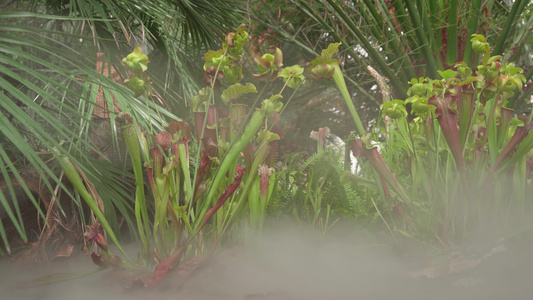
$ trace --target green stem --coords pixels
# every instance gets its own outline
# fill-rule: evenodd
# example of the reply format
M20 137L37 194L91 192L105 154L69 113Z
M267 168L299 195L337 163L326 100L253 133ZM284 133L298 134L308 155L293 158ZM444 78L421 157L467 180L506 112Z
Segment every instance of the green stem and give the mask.
M468 27L468 38L470 38L473 34L477 32L477 26L480 13L481 9L481 0L473 0L470 4L469 18ZM473 68L473 58L472 43L468 42L466 44L463 60L467 63L469 67Z
M419 41L421 49L428 67L428 73L430 78L439 78L439 74L437 72L438 68L435 57L431 50L429 42L421 22L419 14L415 7L414 1L405 1L407 8L409 14L413 23L415 32Z
M263 108L255 111L250 121L247 125L242 135L231 147L222 161L214 178L208 191L208 193L200 213L197 217L198 222L195 223L195 231L198 230L202 222L204 215L212 203L219 186L222 181L226 176L226 174L231 166L237 158L239 154L252 139L260 128L264 118L267 114L266 110ZM263 104L271 100L264 100Z
M256 176L251 182L251 186L248 194L249 212L249 220L252 230L260 230L260 221L263 217L261 214L260 199L259 192L260 188L259 177Z
M333 75L333 79L343 98L355 124L357 130L360 136L363 136L366 132L358 114L352 101L349 93L341 70L338 64L335 64L335 70Z
M524 0L516 0L513 5L509 14L506 18L506 21L498 39L494 48L492 55L501 55L503 51L503 48L506 42L509 37L509 33L516 23L516 18L521 14L525 7L528 1Z
M377 25L378 26L370 26L374 36L379 37L380 42L386 46L390 46L394 54L392 55L388 55L388 57L395 70L401 70L398 74L401 81L406 82L411 78L417 77L413 69L409 56L402 51L396 37L392 36L393 31L389 31L382 17L377 10L374 3L370 0L364 0L365 4ZM385 37L384 39L381 32L385 33ZM371 24L370 20L366 20L368 24ZM400 65L400 60L405 60L405 64L403 61ZM351 1L355 3L357 1ZM361 10L362 13L365 10Z
M412 22L407 18L407 14L405 13L406 9L404 5L404 1L399 1L391 1L394 8L394 16L397 20L397 24L391 24L393 29L399 34L403 34L408 44L411 49L418 47L416 43L411 34L405 34L410 33L414 31L412 26ZM437 1L429 1L431 4Z
M431 28L432 38L434 42L434 46L433 51L437 53L442 47L440 24L440 18L439 14L442 10L440 9L439 4L437 1L428 1L428 3L430 14L431 23L429 23L434 25Z
M136 216L138 230L141 241L144 247L146 258L148 258L150 251L150 240L149 242L150 228L144 191L144 187L143 172L141 158L141 142L138 137L136 126L133 124L129 123L122 127L123 133L134 171L135 177L136 192L135 195L135 218ZM147 144L142 146L147 147Z
M369 55L378 65L380 69L391 82L392 86L402 95L406 95L406 90L405 86L398 78L392 69L389 67L387 63L370 43L363 33L359 29L355 23L351 20L337 3L337 1L333 0L328 0L328 2L337 12L343 21L347 24L350 29L356 36L359 40L365 50ZM435 75L434 78L438 78ZM346 47L349 49L351 47ZM357 55L353 57L358 57Z
M53 151L57 156L60 164L63 171L78 193L80 194L105 230L108 235L112 241L116 244L117 248L123 253L128 260L130 260L128 256L124 250L121 246L112 229L110 225L107 221L105 217L98 207L97 203L87 190L76 169L74 165L66 155L60 153L58 149L54 147Z
M448 32L446 55L446 65L453 65L458 60L457 27L458 20L457 19L457 0L449 0L448 17L448 23L447 34Z
M215 101L214 98L214 88L215 82L221 67L223 61L227 54L229 47L228 47L223 54L221 59L218 65L217 64L217 69L215 73L214 79L210 87L210 91L208 103L205 106L206 113L204 119L202 127L201 135L200 137L196 137L198 141L198 147L196 153L195 163L194 165L198 167L201 156L202 145L202 141L209 114L209 109L212 104L213 106ZM190 186L196 186L197 176L197 169L194 172L193 180ZM216 124L216 121L218 118L216 114L216 109L215 111L215 127L217 131L218 136L218 124ZM193 194L191 199L195 197ZM194 191L190 192L194 194Z
M335 38L335 41L342 43L348 53L353 57L357 57L357 55L347 42L328 24L323 20L321 16L316 13L304 2L300 1L301 6L304 7L303 12L307 14L311 18L321 24L325 30ZM288 35L283 32L279 32L282 36L291 42L297 44L301 48L305 50L310 54L316 56L321 55L314 50L309 48L300 42L293 36ZM363 87L354 80L350 78L346 79L358 90L361 95L363 95L369 99L375 98L369 94ZM359 61L366 67L369 65L363 60Z
M420 14L422 21L423 26L426 32L431 33L427 34L429 43L431 50L434 55L436 64L439 69L443 69L442 62L437 54L440 48L437 48L437 40L441 41L440 40L440 33L439 35L430 34L434 32L433 31L433 27L430 21L431 13L430 11L429 15L426 8L426 4L428 1L417 0L417 5L419 8Z
M179 159L183 174L183 189L185 197L185 202L188 206L192 201L194 192L192 188L192 184L190 176L189 158L188 158L186 146L184 143L180 142L178 145Z

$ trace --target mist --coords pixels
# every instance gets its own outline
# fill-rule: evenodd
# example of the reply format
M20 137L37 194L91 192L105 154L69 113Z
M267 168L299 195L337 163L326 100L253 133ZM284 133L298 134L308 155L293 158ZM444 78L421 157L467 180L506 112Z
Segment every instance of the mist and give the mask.
M356 232L352 228L339 226L324 236L306 228L284 225L258 236L247 238L246 247L230 248L219 252L206 262L184 281L179 281L179 272L171 272L156 288L129 290L113 270L107 270L85 277L42 287L30 288L16 288L18 282L57 272L82 272L96 268L82 252L61 261L55 261L45 266L19 266L4 260L0 270L0 290L3 299L206 299L388 299L526 299L533 295L531 280L533 273L532 230L509 239L500 239L449 250L446 259L435 259L439 255L431 255L428 247L405 239L394 239L387 235Z

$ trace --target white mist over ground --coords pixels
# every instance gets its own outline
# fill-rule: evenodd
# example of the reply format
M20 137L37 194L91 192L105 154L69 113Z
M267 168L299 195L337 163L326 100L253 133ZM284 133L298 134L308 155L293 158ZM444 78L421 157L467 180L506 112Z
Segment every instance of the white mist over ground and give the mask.
M426 249L409 242L395 242L388 238L378 238L374 235L355 234L349 230L337 230L323 238L307 230L285 227L248 241L246 251L240 248L225 250L200 267L178 290L173 280L175 273L171 273L156 289L128 291L124 288L111 269L82 278L47 286L27 289L15 289L17 281L33 279L39 276L56 272L80 272L96 268L89 259L82 254L41 267L19 268L4 261L0 267L0 299L134 299L187 299L194 300L237 299L256 300L277 299L281 300L308 299L530 299L533 294L533 230L502 242L493 241L469 251L462 252L471 264L461 272L449 273L447 262L440 266L441 274L437 276L434 272L419 272L430 266ZM420 273L437 277L430 279Z

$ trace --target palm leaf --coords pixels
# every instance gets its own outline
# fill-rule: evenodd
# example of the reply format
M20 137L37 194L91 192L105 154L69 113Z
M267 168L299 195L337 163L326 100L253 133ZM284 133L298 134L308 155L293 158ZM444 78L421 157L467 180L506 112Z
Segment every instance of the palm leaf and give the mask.
M73 0L68 1L11 1L4 5L0 14L0 139L0 171L7 186L0 191L0 210L3 222L8 221L14 224L20 237L26 242L26 235L10 179L18 180L43 219L44 215L32 194L22 179L21 169L32 168L38 172L48 190L57 184L62 185L58 177L59 171L49 150L55 147L82 170L101 193L106 208L106 217L115 231L117 227L115 207L130 227L135 228L129 214L132 210L129 200L129 184L120 178L131 178L131 174L102 160L104 150L93 140L94 131L106 131L111 137L109 143L120 157L118 125L115 120L115 105L134 116L141 127L159 131L171 120L180 119L169 110L177 99L187 98L196 93L202 62L196 55L237 25L240 20L238 1L147 1ZM130 91L95 69L96 52L104 52L104 66L117 68L124 77L119 61L136 44L144 44L154 55L149 54L155 66L160 62L157 73L151 75L156 91L160 91L157 103L143 97L133 98ZM97 107L109 110L108 130L101 128L93 116ZM0 237L9 252L9 240L0 221ZM104 97L105 107L97 100ZM67 141L62 146L59 141ZM184 100L179 105L184 106Z
M532 40L526 41L524 34L531 31L531 27L524 26L531 17L532 4L528 1L503 2L499 1L422 1L418 0L400 1L356 1L292 0L288 1L298 10L280 14L288 21L281 24L267 12L269 5L262 5L253 13L262 25L276 31L276 36L301 48L301 53L308 53L310 48L323 47L332 42L341 42L349 56L345 58L345 73L348 77L357 78L360 85L364 86L368 91L375 83L366 70L367 65L375 67L381 74L389 79L394 97L405 98L405 93L409 87L407 82L411 77L428 76L434 78L439 78L437 71L453 66L456 61L464 59L472 61L472 53L469 47L469 36L474 33L484 34L491 44L496 45L494 53L513 53L527 60L527 55L509 49L521 49ZM357 93L365 97L379 95L370 93ZM272 5L276 10L284 4ZM294 35L295 28L299 28L298 35ZM507 47L507 51L503 51L502 46ZM520 57L514 57L514 61L518 61Z

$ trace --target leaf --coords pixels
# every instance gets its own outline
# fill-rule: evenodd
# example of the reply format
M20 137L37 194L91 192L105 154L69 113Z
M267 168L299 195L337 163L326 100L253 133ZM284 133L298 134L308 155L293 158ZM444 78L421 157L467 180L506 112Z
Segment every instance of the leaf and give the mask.
M75 2L63 1L55 2L52 10L44 5L35 5L30 1L19 1L3 6L0 10L1 33L0 72L2 91L0 99L0 116L4 116L9 126L0 125L0 135L8 135L14 139L1 139L0 149L6 153L2 160L3 170L9 171L17 179L25 166L36 171L41 178L44 190L52 190L57 185L64 186L59 180L57 164L45 164L49 156L38 153L55 146L63 139L70 141L66 154L78 164L91 179L99 178L100 182L94 181L98 190L105 189L101 194L106 206L106 218L118 210L130 226L130 232L136 232L136 223L132 221L131 185L120 178L131 178L131 171L118 169L115 164L119 158L120 153L114 114L110 111L110 141L105 147L113 151L112 162L89 157L89 153L101 154L86 133L101 132L100 125L91 118L93 110L101 104L96 104L96 92L103 89L108 109L115 104L132 115L142 127L158 129L169 120L180 120L167 109L159 106L154 102L146 103L145 99L132 99L126 87L103 74L109 68L95 69L97 47L107 53L117 54L119 45L131 44L130 37L143 36L143 42L160 55L154 57L154 61L159 67L153 79L155 85L166 85L165 94L190 99L198 89L194 74L203 63L189 59L197 54L196 47L205 48L217 42L216 36L221 36L228 27L240 23L239 12L230 4L235 1L194 0L194 6L169 3L161 0L139 2L138 5L130 1L105 1L80 2L71 6ZM20 223L20 231L24 234L24 224L19 222L15 212L14 217L3 221ZM42 210L33 196L28 196L43 219ZM70 16L49 15L54 12L61 13L65 12ZM56 26L55 22L63 22L69 26ZM167 18L176 19L176 23L168 23ZM165 30L155 32L165 23ZM13 158L13 166L7 166L12 163L6 157ZM166 64L158 64L161 58ZM17 93L5 91L11 88ZM115 217L111 222L118 223Z
M174 264L181 256L185 248L181 246L177 251L173 252L170 256L163 260L158 263L154 269L153 276L143 281L137 281L138 284L142 284L145 287L153 287L163 279L167 274L170 270Z
M395 100L388 101L381 105L380 108L382 110L383 114L391 118L392 119L396 119L404 117L405 118L408 114L406 110L404 105L404 101L395 99Z
M496 162L492 168L493 171L497 171L500 166L504 160L510 157L511 151L517 147L517 145L521 144L524 139L528 136L530 132L533 127L533 122L530 122L526 125L518 127L512 137L509 141L505 147L501 152ZM521 151L521 153L514 153L513 158L515 160L519 157L523 155L528 152L530 147L526 147L526 151Z
M305 77L303 74L304 70L301 66L297 65L295 65L288 67L284 68L279 72L278 77L282 77L289 87L295 89L301 84L305 84Z
M145 72L147 69L147 63L149 63L148 56L144 54L143 54L142 50L140 46L136 46L133 51L133 52L127 55L122 61L126 64L128 68L134 72Z
M158 133L155 138L158 145L164 150L166 150L170 148L171 146L173 137L172 136L169 132L163 131L159 133Z
M342 44L340 43L330 43L327 49L322 50L321 56L325 59L327 59L332 58L337 52L338 54L338 47Z
M251 83L247 83L245 86L239 83L237 83L230 86L222 92L222 94L221 98L224 103L227 104L236 100L240 97L245 94L252 93L257 93L257 90L255 86Z
M277 47L274 56L274 60L273 62L275 66L279 68L283 66L283 55L282 51L278 48Z
M204 55L206 63L204 65L204 70L208 70L206 69L211 66L219 67L219 65L223 66L227 59L224 55L224 49L220 49L216 51L210 50ZM222 60L222 65L221 63Z
M280 136L277 134L264 129L258 133L257 140L258 143L269 143L273 141L280 140Z
M444 71L438 70L438 72L443 79L447 80L455 77L456 76L456 72L451 69L449 69Z
M203 216L203 220L200 227L201 229L205 225L216 212L228 199L235 191L239 186L245 173L245 168L238 166L236 168L236 173L238 173L233 176L235 180L226 188L224 192L219 198L213 207L208 210Z
M283 96L279 94L275 94L273 95L268 99L266 100L273 102L274 102L279 99L282 98L283 98Z

